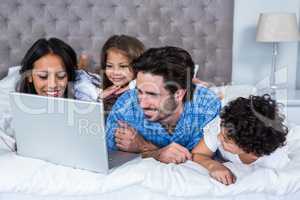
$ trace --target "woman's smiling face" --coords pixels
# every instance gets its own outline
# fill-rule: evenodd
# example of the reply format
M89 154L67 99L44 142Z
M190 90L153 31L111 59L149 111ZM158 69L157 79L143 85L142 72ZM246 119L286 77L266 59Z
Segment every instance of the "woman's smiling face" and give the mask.
M40 95L44 96L63 97L64 94L67 87L68 81L68 76L64 65L62 59L58 56L54 54L47 54L34 62L32 72L28 79L33 84L37 94Z

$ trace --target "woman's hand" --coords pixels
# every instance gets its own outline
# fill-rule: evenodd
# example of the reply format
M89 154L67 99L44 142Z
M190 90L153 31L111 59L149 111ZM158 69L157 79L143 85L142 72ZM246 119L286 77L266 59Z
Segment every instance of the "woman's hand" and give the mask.
M220 163L214 163L211 167L209 171L209 175L213 178L222 183L226 185L229 185L235 183L236 179L235 175L226 167Z

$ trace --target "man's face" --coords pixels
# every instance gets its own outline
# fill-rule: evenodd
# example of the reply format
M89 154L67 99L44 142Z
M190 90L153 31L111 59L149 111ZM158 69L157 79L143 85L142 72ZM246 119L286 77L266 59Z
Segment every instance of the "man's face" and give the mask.
M168 90L165 89L165 85L163 77L155 75L148 73L139 72L137 75L137 88L139 104L144 111L144 115L148 118L149 121L156 121L163 122L169 118L174 112L174 111L182 101L183 97L180 91L178 96L176 91L175 95L171 94Z

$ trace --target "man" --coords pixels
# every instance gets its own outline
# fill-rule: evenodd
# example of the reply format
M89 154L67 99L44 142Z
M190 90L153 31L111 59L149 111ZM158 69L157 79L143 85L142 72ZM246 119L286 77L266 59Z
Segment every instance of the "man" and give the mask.
M218 115L221 105L220 101L216 95L206 88L193 85L192 80L194 69L194 63L189 53L182 49L175 47L150 48L141 56L133 62L133 67L137 74L135 90L130 90L121 96L114 105L106 123L107 142L110 149L117 149L130 152L142 153L144 157L152 157L164 163L182 163L191 158L190 152L203 136L203 127L210 121Z

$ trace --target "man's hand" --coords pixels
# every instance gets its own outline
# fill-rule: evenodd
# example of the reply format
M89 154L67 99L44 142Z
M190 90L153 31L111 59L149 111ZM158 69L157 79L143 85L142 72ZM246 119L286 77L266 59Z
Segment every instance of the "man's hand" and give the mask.
M158 160L164 163L174 163L178 164L186 162L187 160L191 160L192 158L191 154L188 149L176 143L172 143L167 146L158 150L157 151L157 155L153 157L155 157Z
M235 175L226 167L220 163L212 165L209 171L209 175L213 178L222 183L226 185L229 185L235 183L236 179Z
M136 132L136 130L124 122L118 121L119 126L116 130L115 135L115 139L116 145L120 150L128 152L140 153L146 151L153 150L157 149L157 147L151 143L146 141L145 140L141 135Z

